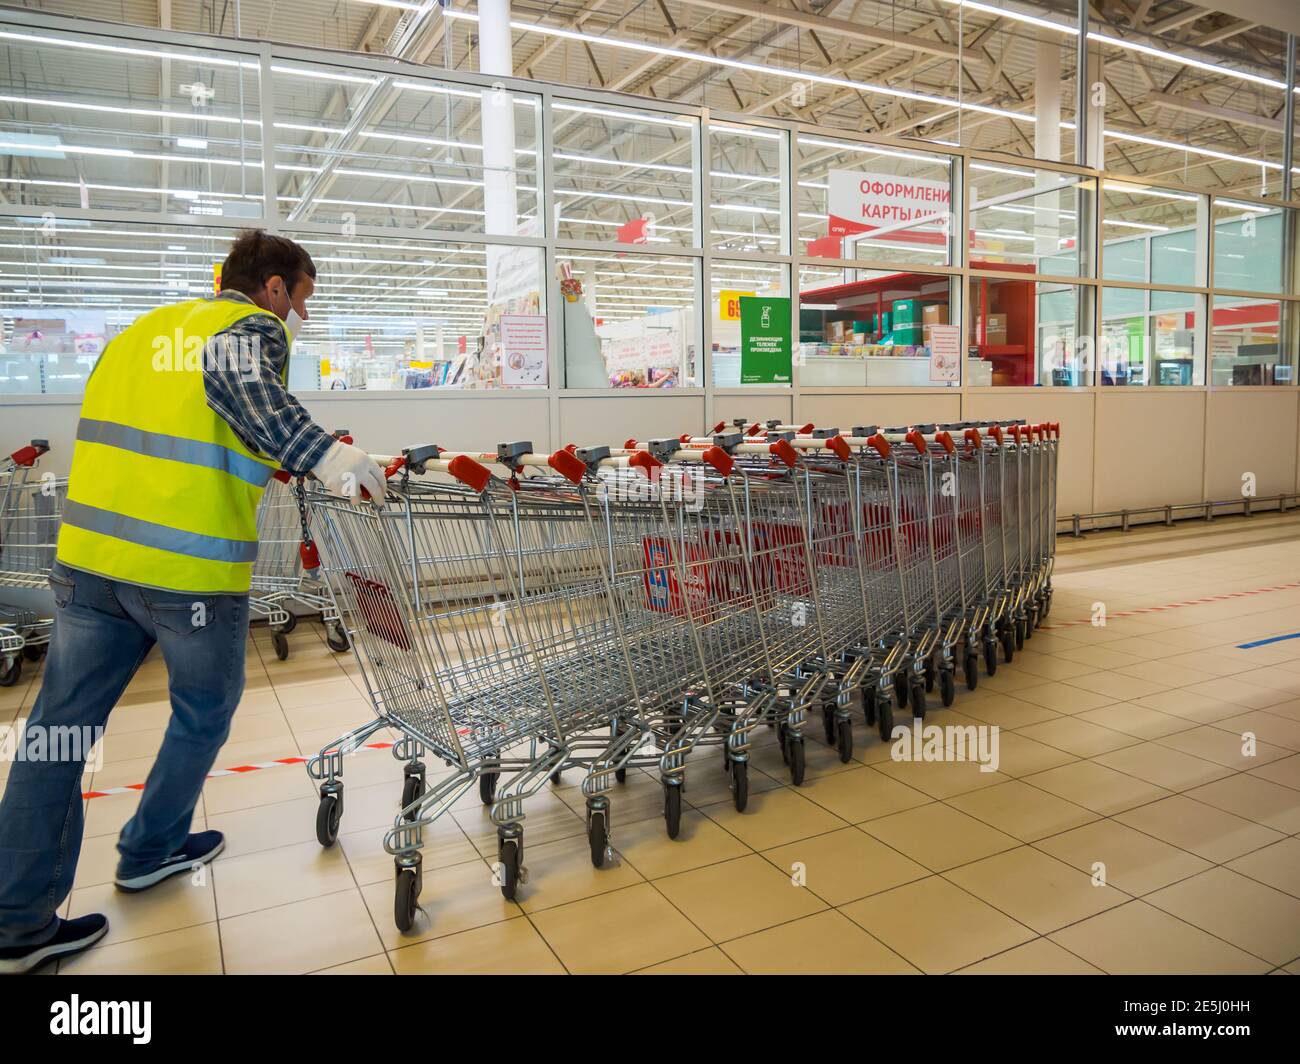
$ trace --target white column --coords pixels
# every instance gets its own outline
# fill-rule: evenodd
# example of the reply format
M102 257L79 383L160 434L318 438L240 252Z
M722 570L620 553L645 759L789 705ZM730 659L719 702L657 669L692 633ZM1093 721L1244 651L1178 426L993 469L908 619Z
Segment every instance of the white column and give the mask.
M1104 64L1102 55L1099 49L1090 50L1087 72L1088 111L1085 165L1099 169L1104 167L1104 138L1105 112ZM1098 85L1104 86L1100 92L1101 104L1096 103L1099 94L1097 90Z
M1059 40L1055 38L1048 40L1043 40L1037 43L1035 98L1035 157L1051 161L1061 161L1061 57Z

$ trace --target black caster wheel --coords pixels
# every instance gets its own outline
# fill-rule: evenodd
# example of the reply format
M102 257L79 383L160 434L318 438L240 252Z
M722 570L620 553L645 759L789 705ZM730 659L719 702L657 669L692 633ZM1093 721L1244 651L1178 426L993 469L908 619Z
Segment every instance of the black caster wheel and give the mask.
M43 657L46 650L46 645L42 644L33 645L28 644L23 646L22 651L22 656L26 661L34 663L39 661Z
M341 653L350 649L350 640L345 630L340 626L332 626L327 629L326 636L327 645L334 653Z
M1015 646L1015 635L1013 629L1014 625L1010 625L1003 630L1001 638L1004 662L1009 664L1013 661Z
M924 672L925 690L928 694L933 691L935 682L936 670L933 659L926 659Z
M340 783L334 791L322 788L316 821L316 833L319 844L324 848L331 848L337 839L343 807L343 796L342 787Z
M1027 630L1028 626L1026 618L1022 617L1016 620L1014 627L1014 632L1015 650L1022 650L1027 637Z
M676 840L680 831L680 827L682 804L681 785L664 782L664 812L668 837Z
M493 802L500 774L496 772L482 772L479 778L479 792L482 805L489 805Z
M906 708L908 699L908 684L906 674L901 670L894 675L894 681L895 703L900 710Z
M966 685L969 691L974 691L978 684L978 656L973 652L965 654L964 661L964 676Z
M522 842L521 837L512 837L500 840L499 845L498 860L500 880L500 887L503 897L510 901L515 900L520 879Z
M835 711L834 706L823 706L823 720L825 741L828 746L834 746L836 742L837 734Z
M891 742L894 723L893 705L887 697L877 697L877 714L878 732L882 742Z
M421 886L421 875L417 868L399 867L396 873L394 914L395 924L399 931L403 933L409 931L414 924Z
M615 780L620 783L625 783L627 778L627 769L625 767L615 769Z
M799 787L803 784L805 776L805 751L804 740L801 734L791 734L788 743L789 765L792 784Z
M914 678L910 685L910 706L913 717L924 720L927 706L926 692L924 682L921 678Z
M952 668L942 668L939 674L940 701L945 708L952 705L955 699L956 687L954 671Z
M783 722L777 724L777 736L778 744L782 759L784 764L789 764L789 758L787 744L787 727Z
M997 654L998 644L996 639L990 638L984 642L984 657L985 669L988 676L992 676L996 674L998 663Z
M865 720L866 724L870 727L876 725L877 707L877 695L874 688L866 688L864 687L862 691L862 702Z
M297 616L292 613L287 613L288 620L279 626L277 630L286 635L292 633L296 628L298 620Z
M289 645L286 635L280 631L274 631L272 634L272 641L275 654L278 660L282 661L286 660L289 655Z
M424 771L414 772L408 771L404 778L401 800L401 808L405 810L425 795L426 789ZM405 812L405 819L409 822L415 821L418 817L418 811Z
M0 687L10 687L15 685L21 677L22 671L22 660L21 656L15 656L0 668Z
M852 722L847 718L837 719L837 740L836 745L841 763L846 763L851 760L853 749L853 741Z
M608 843L608 809L594 809L588 808L588 834L592 865L596 868L602 867L605 860Z
M748 777L746 761L734 761L730 762L731 786L735 808L738 812L744 812L748 799Z
M562 770L558 769L550 774L550 782L554 785L561 785L563 777Z

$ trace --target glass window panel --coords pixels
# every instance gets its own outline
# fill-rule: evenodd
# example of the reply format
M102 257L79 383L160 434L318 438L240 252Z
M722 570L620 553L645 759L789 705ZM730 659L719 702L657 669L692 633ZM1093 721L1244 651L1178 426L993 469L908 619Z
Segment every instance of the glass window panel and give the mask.
M750 367L743 366L741 298L760 296L789 296L787 265L713 259L710 283L710 299L712 322L711 360L713 385L717 387L749 386L742 371ZM785 381L767 380L755 382L755 386L789 386L791 373L789 366L783 366ZM788 350L793 361L795 348L795 337L791 334Z
M301 389L392 391L437 388L469 389L545 386L548 378L543 291L543 253L539 248L392 239L340 238L312 233L289 233L311 253L318 269L316 292L309 306L309 316L294 345L291 387Z
M1114 280L1149 281L1156 284L1198 286L1206 284L1206 244L1208 197L1156 188L1139 183L1109 179L1103 182L1103 277Z
M556 231L562 239L578 239L613 244L665 244L686 247L698 246L695 193L698 164L698 120L687 116L559 100L553 103Z
M697 298L699 287L699 260L685 257L558 249L556 256L561 275L564 358L567 388L679 388L700 386Z
M479 90L431 79L388 75L299 63L278 62L274 65L277 192L279 210L291 223L309 221L338 224L345 233L357 225L436 229L505 235L541 236L538 213L540 101L536 96L491 89Z
M788 251L788 219L784 217L787 201L786 133L782 131L723 123L711 123L709 127L711 156L710 173L712 200L710 207L710 242L715 251L784 253Z
M818 258L844 258L923 266L951 264L952 203L951 196L953 166L950 157L857 144L813 135L798 135L797 223L802 254Z
M1104 288L1102 296L1102 323L1098 346L1099 378L1102 386L1162 386L1204 384L1204 296L1191 293L1151 292L1139 289Z
M0 62L4 70L4 99L0 101L0 190L6 201L30 204L35 215L64 207L235 218L261 218L263 211L257 60L241 53L165 45L115 48L97 37L13 26L0 41Z
M838 386L873 387L958 386L958 380L932 380L930 355L933 327L957 324L954 295L956 282L950 276L907 272L868 270L841 270L838 276L827 277L824 271L807 268L801 271L799 371L800 387Z
M1080 253L1081 214L1086 218L1096 182L1069 174L973 161L970 165L970 265L975 268L1021 267L1037 273L1076 277L1088 271L1088 257Z
M1244 385L1293 384L1297 349L1297 316L1294 304L1276 300L1216 295L1210 339L1210 385Z
M213 294L214 267L225 259L236 231L184 226L148 225L81 219L0 218L0 394L80 394L104 344L143 313L161 304Z
M1283 208L1271 208L1236 200L1216 199L1214 206L1214 287L1271 293L1283 293L1289 278L1292 288L1295 283L1296 211Z
M973 278L970 283L970 345L967 376L971 383L998 386L1085 386L1092 382L1090 287L1039 282L1028 279Z

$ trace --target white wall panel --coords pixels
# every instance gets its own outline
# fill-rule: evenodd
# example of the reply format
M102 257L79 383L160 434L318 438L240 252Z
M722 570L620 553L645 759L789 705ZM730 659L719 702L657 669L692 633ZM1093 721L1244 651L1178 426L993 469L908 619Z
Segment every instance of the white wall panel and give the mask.
M1287 390L1265 390L1252 393L1249 389L1212 391L1208 394L1207 415L1205 422L1206 458L1205 498L1217 500L1235 499L1241 497L1243 473L1255 473L1257 496L1294 490L1296 479L1297 445L1297 408L1295 395Z
M1095 510L1103 511L1199 500L1204 472L1205 392L1160 389L1114 388L1096 393Z
M613 395L606 397L560 398L560 432L554 446L560 447L572 442L581 445L606 442L620 446L628 437L640 440L678 436L684 433L701 433L712 426L704 424L704 395L650 396Z

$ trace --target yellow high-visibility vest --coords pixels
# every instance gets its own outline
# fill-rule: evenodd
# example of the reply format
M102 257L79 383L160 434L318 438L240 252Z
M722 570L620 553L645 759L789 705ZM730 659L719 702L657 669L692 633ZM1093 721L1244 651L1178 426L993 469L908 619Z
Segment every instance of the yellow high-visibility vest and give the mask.
M204 358L221 357L224 372L259 372L259 351L234 351L226 344L207 345L213 336L249 315L270 313L250 304L224 299L194 299L146 313L107 345L86 385L57 547L57 559L71 567L132 583L181 592L247 593L257 548L256 513L264 488L279 463L249 449L207 403L203 375ZM287 380L287 360L281 378Z

